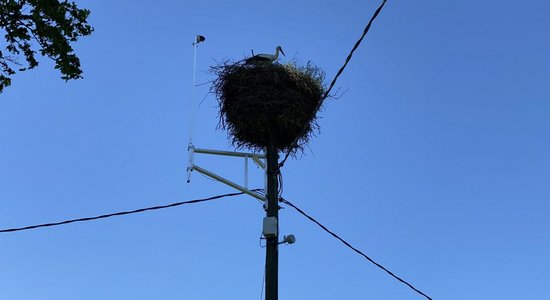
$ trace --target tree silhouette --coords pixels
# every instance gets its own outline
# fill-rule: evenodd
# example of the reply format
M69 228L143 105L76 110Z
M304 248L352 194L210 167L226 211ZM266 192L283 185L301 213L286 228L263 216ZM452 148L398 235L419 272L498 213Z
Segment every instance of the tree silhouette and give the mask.
M36 57L37 51L40 55L51 58L55 63L55 68L60 71L62 79L66 80L82 78L82 71L79 58L75 54L71 44L80 37L90 35L94 29L87 22L90 11L86 9L80 9L74 2L54 0L0 0L0 28L3 32L7 43L0 51L0 93L11 84L11 76L17 72L35 68L38 64ZM24 57L24 62L19 61Z

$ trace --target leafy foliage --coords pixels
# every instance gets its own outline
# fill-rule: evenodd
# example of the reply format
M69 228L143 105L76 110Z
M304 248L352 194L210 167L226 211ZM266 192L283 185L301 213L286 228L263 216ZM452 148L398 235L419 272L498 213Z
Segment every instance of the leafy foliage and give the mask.
M80 37L90 35L94 29L87 22L90 11L86 9L80 9L74 2L54 0L0 0L0 28L4 31L7 44L4 52L0 51L0 93L11 84L11 77L17 72L35 68L39 64L35 56L38 50L41 55L48 57L55 61L55 68L60 71L62 79L66 80L82 78L82 71L79 58L75 54L71 44ZM25 64L18 61L21 56L25 58Z

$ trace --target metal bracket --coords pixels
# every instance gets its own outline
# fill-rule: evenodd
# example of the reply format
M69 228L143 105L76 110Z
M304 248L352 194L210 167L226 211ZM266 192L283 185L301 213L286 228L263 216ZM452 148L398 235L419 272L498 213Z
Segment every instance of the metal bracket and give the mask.
M266 202L266 197L252 190L248 189L248 159L250 158L261 168L265 170L266 168L266 163L261 160L266 158L265 154L226 151L207 149L195 148L191 143L189 146L189 162L187 170L188 174L187 178L187 182L190 182L191 172L195 170L204 175L227 185L236 189L257 199ZM194 164L194 153L200 154L219 155L225 156L240 157L244 157L244 187L238 184L201 167Z

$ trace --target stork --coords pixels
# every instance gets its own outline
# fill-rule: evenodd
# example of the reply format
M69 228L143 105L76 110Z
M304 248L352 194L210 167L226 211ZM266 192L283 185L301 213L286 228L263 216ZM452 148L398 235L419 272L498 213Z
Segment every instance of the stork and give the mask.
M278 59L279 55L279 51L284 57L286 55L285 54L281 46L277 46L275 54L258 54L251 57L245 60L245 64L250 65L255 65L270 64L274 62Z

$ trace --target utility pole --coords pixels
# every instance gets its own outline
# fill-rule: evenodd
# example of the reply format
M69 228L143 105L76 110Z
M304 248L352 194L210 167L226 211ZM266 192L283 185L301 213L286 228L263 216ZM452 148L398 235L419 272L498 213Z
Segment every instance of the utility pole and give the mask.
M278 176L279 172L278 159L278 151L272 138L266 150L267 168L267 201L266 218L275 218L276 234L271 236L266 236L266 248L265 283L266 287L265 294L265 300L278 300L278 236L279 232L278 217L279 204L278 203Z

